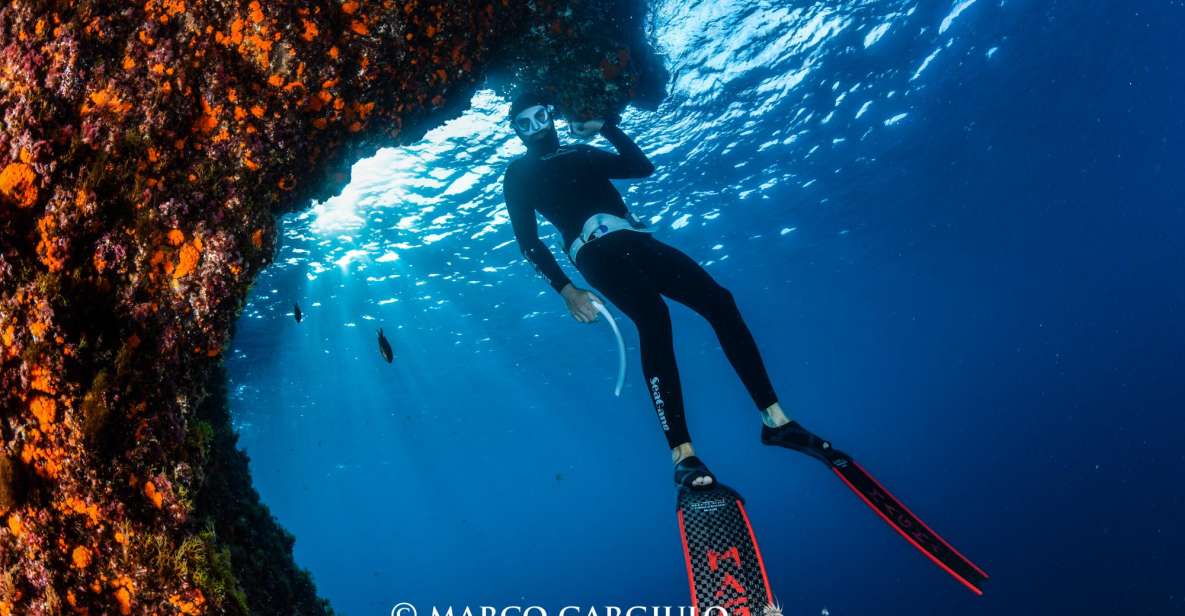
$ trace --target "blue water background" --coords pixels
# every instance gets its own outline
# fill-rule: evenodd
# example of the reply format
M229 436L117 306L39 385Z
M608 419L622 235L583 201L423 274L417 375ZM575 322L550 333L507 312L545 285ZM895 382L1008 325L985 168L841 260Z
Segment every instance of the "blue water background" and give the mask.
M682 306L671 307L696 449L721 478L745 494L774 589L789 614L1185 614L1185 196L1183 3L1006 0L793 2L656 0L649 30L672 72L669 97L657 112L629 110L623 124L659 167L653 178L619 184L631 208L731 288L757 339L784 404L798 418L851 453L992 577L984 597L973 596L897 537L820 465L758 443L759 419L707 325ZM580 325L519 255L502 204L500 174L522 148L501 122L508 103L483 90L470 112L414 145L359 162L344 194L284 220L277 261L257 281L228 357L234 418L263 500L296 538L295 557L340 612L354 616L387 614L396 602L430 605L680 605L689 602L667 451L639 376L634 327L625 326L632 364L623 396L611 395L617 360L607 325ZM394 346L395 363L382 362L374 339L381 326ZM303 324L291 319L294 300L305 310Z

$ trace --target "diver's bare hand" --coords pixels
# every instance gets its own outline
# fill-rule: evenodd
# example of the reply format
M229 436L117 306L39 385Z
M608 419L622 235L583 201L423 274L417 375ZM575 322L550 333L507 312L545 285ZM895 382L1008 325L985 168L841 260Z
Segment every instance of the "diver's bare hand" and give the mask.
M580 138L587 138L595 135L600 131L604 124L604 120L600 119L593 119L582 121L573 121L569 124L572 134Z
M583 323L590 323L596 320L598 313L593 303L601 301L594 294L587 290L580 289L569 283L562 289L561 293L573 318Z

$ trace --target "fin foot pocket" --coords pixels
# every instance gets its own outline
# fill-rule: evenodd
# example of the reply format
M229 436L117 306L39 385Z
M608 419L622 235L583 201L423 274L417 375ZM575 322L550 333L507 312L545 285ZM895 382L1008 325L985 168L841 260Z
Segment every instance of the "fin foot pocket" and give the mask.
M846 456L833 448L830 442L812 433L796 421L792 421L776 428L763 425L761 433L761 440L763 444L782 447L800 452L817 459L829 465L837 458Z
M695 490L705 490L714 486L716 482L715 476L697 456L688 456L675 465L674 480L677 486Z

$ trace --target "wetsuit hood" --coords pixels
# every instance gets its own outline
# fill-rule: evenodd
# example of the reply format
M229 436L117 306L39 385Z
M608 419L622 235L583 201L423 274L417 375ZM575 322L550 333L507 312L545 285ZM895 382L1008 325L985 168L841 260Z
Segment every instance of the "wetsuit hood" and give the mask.
M559 148L560 144L554 122L554 116L550 116L548 120L550 126L531 135L526 135L516 128L515 132L527 147L529 153L534 156L541 156L553 153ZM544 105L550 107L551 103L546 96L537 92L526 92L513 99L510 109L510 118L513 126L514 117L522 111L536 105Z

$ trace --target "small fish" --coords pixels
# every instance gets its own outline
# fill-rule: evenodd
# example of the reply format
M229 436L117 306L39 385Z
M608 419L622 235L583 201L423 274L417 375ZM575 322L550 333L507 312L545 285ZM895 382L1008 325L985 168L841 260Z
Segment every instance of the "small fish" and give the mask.
M296 322L299 323L302 321L302 312L298 304L294 302L293 310L294 308L294 317Z
M563 481L565 477L562 473L556 473L555 476L555 480L558 481Z
M381 328L378 329L378 344L380 352L386 361L390 364L393 360L393 351Z

